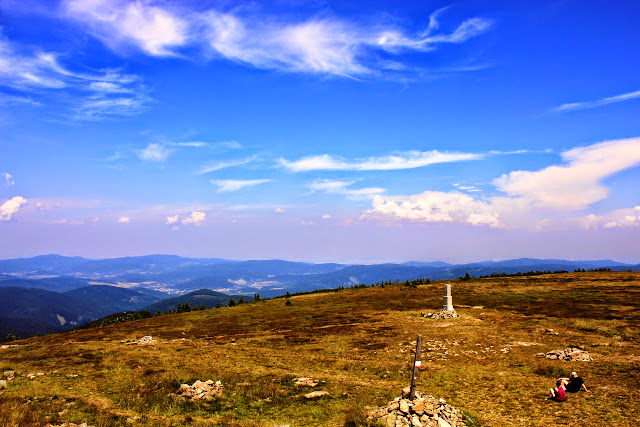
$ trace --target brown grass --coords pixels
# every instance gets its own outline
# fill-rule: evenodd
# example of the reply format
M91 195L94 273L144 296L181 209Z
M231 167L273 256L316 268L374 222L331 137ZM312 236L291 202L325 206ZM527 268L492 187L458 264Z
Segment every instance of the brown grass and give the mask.
M467 414L469 424L495 426L545 426L552 423L563 424L634 426L640 424L640 306L640 273L618 272L594 272L525 277L478 279L467 282L453 282L454 299L460 318L437 321L416 316L421 311L437 311L441 305L442 281L412 289L398 285L293 297L289 307L282 298L228 308L164 316L108 327L47 336L18 342L19 348L0 350L0 366L14 369L18 376L0 396L0 425L42 425L46 423L85 422L95 426L138 425L316 426L362 425L366 406L378 406L398 395L410 381L413 343L418 333L423 335L423 364L418 389L431 395L443 398ZM210 403L182 402L169 396L183 383L198 380L221 380L225 386L224 397ZM543 400L556 377L577 370L591 391L571 395L563 405ZM592 353L592 363L555 361L535 357L535 353L576 345ZM329 390L330 396L314 401L305 400L292 381L297 376L310 376L322 381L316 389ZM159 342L153 346L128 346L119 342L151 334ZM24 375L42 371L46 375L30 381ZM557 330L558 336L543 333L548 327Z

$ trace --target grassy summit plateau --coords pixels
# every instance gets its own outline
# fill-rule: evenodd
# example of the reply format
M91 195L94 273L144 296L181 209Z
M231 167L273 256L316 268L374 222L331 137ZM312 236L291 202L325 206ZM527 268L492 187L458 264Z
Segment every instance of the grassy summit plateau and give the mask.
M19 345L0 350L1 370L14 370L16 376L0 394L0 425L22 426L87 422L95 426L130 425L327 426L362 425L367 408L384 405L410 383L416 335L423 335L422 369L418 381L419 391L445 400L467 415L467 425L496 426L601 425L634 426L640 424L640 272L591 272L451 281L454 306L460 318L436 320L419 317L418 313L441 309L444 281L412 288L401 284L342 290L338 292L295 296L287 306L282 298L232 307L163 316L100 328L57 334L10 343ZM223 396L210 401L187 401L170 396L183 384L210 380L223 382ZM543 400L555 379L576 370L591 391L568 395L568 402L558 403ZM590 353L593 362L572 362L535 357L539 353L576 346ZM315 388L295 386L294 378L309 377L319 383ZM156 342L148 345L127 345L122 341L133 341L150 334ZM330 394L314 400L302 396L312 391L326 391ZM45 373L29 380L27 374Z

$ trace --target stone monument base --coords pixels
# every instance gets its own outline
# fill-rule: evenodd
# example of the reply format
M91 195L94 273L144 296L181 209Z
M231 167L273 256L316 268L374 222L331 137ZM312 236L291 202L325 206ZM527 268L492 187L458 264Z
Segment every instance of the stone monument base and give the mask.
M434 313L421 313L421 317L425 317L435 319L445 319L454 318L458 317L458 316L455 310L444 310L444 309Z

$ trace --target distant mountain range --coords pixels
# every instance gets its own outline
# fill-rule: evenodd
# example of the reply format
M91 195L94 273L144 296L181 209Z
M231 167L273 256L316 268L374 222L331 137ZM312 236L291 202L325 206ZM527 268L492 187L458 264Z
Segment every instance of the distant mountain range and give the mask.
M146 309L154 313L158 310L167 311L187 302L192 306L204 305L208 308L227 304L231 298L236 299L243 295L246 300L258 292L263 298L281 295L287 292L299 292L364 283L368 284L397 279L401 281L423 278L435 280L452 279L469 274L473 276L518 272L608 268L612 270L640 270L640 264L631 265L610 260L578 261L524 258L499 261L487 261L456 265L440 261L430 262L415 261L398 264L353 265L330 263L318 264L277 260L238 261L213 258L187 258L171 255L154 255L95 260L79 257L68 257L57 255L44 255L30 258L0 260L0 301L4 301L0 319L0 341L10 332L26 336L49 331L56 331L113 313Z

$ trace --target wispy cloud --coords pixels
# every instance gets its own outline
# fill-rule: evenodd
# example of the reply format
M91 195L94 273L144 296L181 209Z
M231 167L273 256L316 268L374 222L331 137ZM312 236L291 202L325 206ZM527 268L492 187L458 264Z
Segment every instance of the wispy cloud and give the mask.
M439 26L437 18L441 11L432 14L428 28L420 34L412 35L401 29L392 27L368 26L334 18L310 19L300 22L287 22L277 18L242 16L236 14L211 11L203 17L208 29L206 36L211 48L220 56L256 67L276 70L346 76L357 76L383 72L392 69L396 71L405 68L395 61L381 60L379 54L396 55L408 51L428 52L436 49L438 45L448 43L461 43L488 30L492 24L490 20L482 18L465 19L452 33L437 33Z
M175 145L189 147L206 148L210 148L223 150L232 149L237 149L242 148L242 145L236 141L226 141L218 142L210 143L212 142L194 141L187 142L181 142L175 143Z
M210 182L215 185L219 186L218 192L230 192L237 191L244 188L266 183L272 181L269 179L243 180L211 180Z
M201 168L200 170L195 173L200 174L204 174L215 171L227 168L248 164L258 159L257 155L239 159L235 159L222 161L216 161L208 163Z
M417 168L427 166L432 164L453 162L482 159L485 156L481 154L452 152L452 153L434 150L425 152L417 151L411 151L393 154L385 156L373 157L351 160L347 160L326 154L305 157L295 161L291 161L281 158L278 160L280 165L293 172L302 172L318 170L351 170L356 171L379 170L393 170Z
M174 55L174 49L185 44L188 38L188 23L177 15L162 7L152 5L148 2L108 0L67 0L62 4L67 16L85 25L88 31L101 40L112 49L120 49L124 46L135 46L147 54L155 56L165 56Z
M239 62L251 67L283 71L352 77L371 76L393 72L406 72L414 67L405 66L403 53L425 53L438 49L441 45L463 43L488 31L494 24L489 18L474 17L459 22L448 31L442 30L440 19L446 8L438 10L430 16L428 25L422 31L414 32L393 24L369 23L351 21L328 15L301 19L298 15L290 16L257 13L255 8L237 8L233 11L190 9L185 4L171 3L130 2L122 0L66 0L63 4L64 16L78 23L112 49L123 53L129 46L151 56L179 56L189 48L205 44L214 57Z
M557 112L566 112L570 111L594 108L606 105L625 101L637 98L640 98L640 90L636 91L630 92L614 96L603 98L598 100L592 101L573 103L569 103L561 105L553 109L552 111Z
M11 186L15 184L15 179L14 181L13 176L6 172L2 172L1 174L0 172L0 176L4 177L5 181L7 187Z
M640 164L640 138L607 141L584 147L575 148L561 153L564 164L550 166L537 171L514 171L492 180L495 188L504 194L484 199L456 192L449 193L429 191L413 196L375 196L371 210L364 215L432 222L458 222L476 225L487 224L494 227L541 227L567 220L573 212L579 212L608 197L609 189L602 183L604 179L618 172ZM595 221L595 215L590 222Z
M117 222L120 223L130 223L130 218L128 217L120 217Z
M137 155L141 160L159 163L162 163L166 161L171 152L170 149L161 144L155 143L149 143L146 148L136 151Z
M120 69L104 69L89 73L71 70L60 63L58 54L50 52L33 51L12 43L0 34L0 85L18 92L19 95L0 94L5 103L18 103L30 105L43 105L50 94L58 94L57 104L72 112L61 111L57 114L76 120L96 120L117 116L138 114L146 109L151 100L145 87L138 76L123 73Z
M375 195L385 192L385 189L373 187L368 188L354 189L350 188L356 181L321 180L320 180L317 180L307 185L311 192L312 193L320 191L323 192L344 195L353 200L371 199Z
M28 203L27 199L20 196L16 196L4 202L0 207L0 219L3 221L8 221L12 219L15 214L19 212L22 206Z

